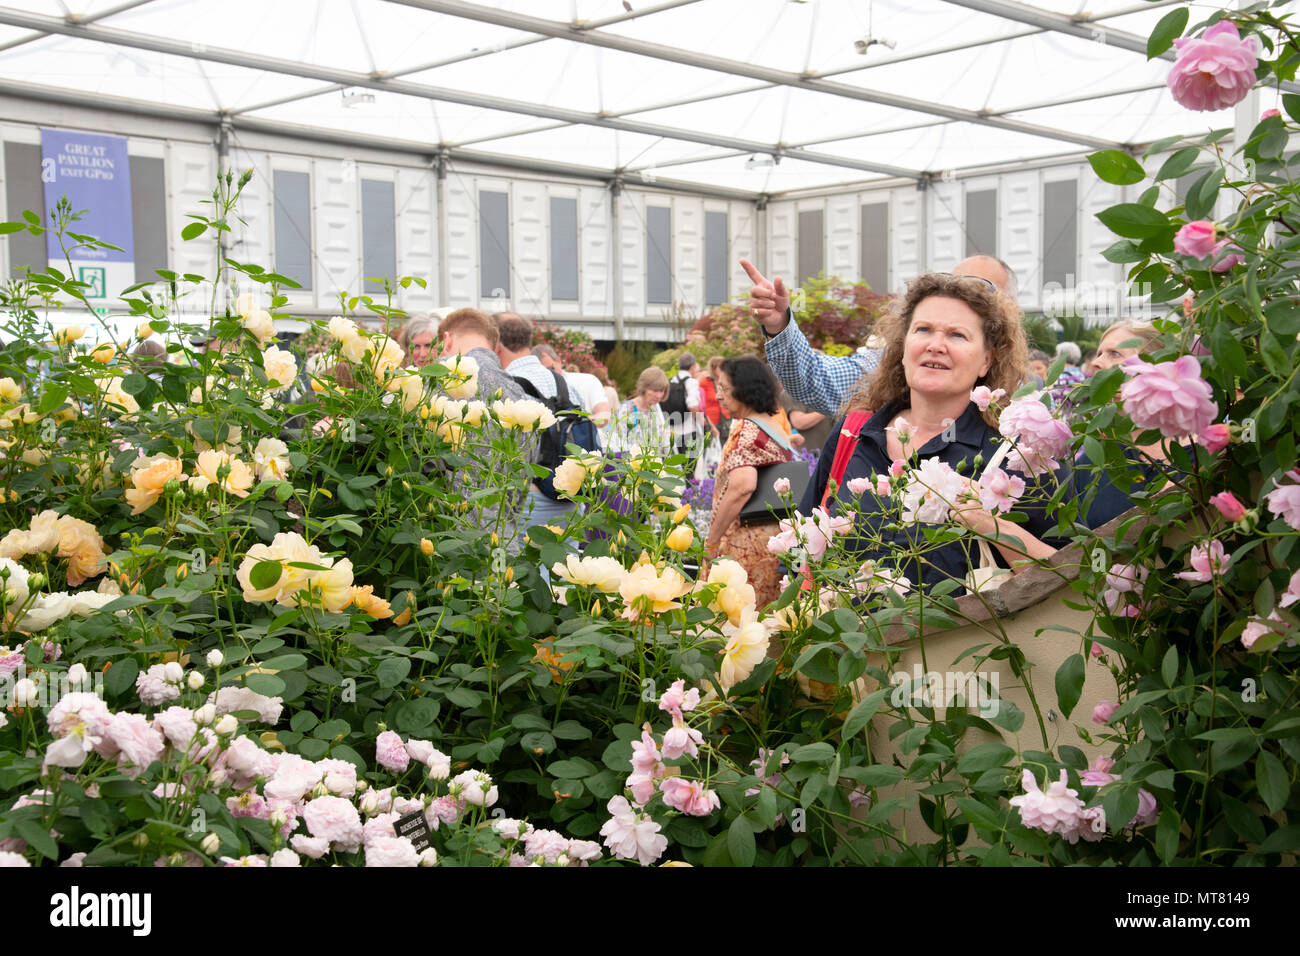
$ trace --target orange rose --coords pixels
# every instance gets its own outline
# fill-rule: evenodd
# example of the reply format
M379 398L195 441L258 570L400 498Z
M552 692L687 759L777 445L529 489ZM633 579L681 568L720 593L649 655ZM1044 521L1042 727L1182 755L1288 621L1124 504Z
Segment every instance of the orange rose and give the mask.
M138 459L131 465L131 479L134 487L127 489L125 493L126 500L133 506L132 515L139 515L153 505L162 495L167 482L174 479L179 480L183 473L182 463L177 459L164 455L156 455L148 458Z

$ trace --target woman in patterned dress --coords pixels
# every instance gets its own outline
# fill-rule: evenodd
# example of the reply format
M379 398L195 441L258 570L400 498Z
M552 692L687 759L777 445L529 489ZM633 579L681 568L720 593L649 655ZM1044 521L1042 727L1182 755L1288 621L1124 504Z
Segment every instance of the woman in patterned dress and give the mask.
M738 514L757 486L757 467L791 460L792 451L777 422L779 386L768 367L756 357L747 355L723 361L716 380L718 398L733 420L717 472L712 520L706 545L709 558L727 556L737 561L746 569L760 609L780 597L779 559L767 549L768 539L779 531L777 521L741 526Z

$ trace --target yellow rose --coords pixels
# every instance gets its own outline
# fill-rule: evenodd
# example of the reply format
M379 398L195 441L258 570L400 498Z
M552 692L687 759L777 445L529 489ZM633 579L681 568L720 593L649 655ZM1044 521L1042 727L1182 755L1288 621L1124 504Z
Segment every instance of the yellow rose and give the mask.
M241 317L241 323L245 329L255 336L260 345L263 345L275 335L274 323L269 313L265 310L256 309Z
M390 392L399 394L404 411L409 413L421 406L425 393L425 381L419 374L405 374L393 377L386 384L386 389Z
M587 472L581 461L570 457L564 460L556 469L554 475L554 486L556 491L565 497L572 499L578 494L585 480Z
M666 543L668 547L677 552L684 552L690 548L694 540L694 529L688 524L679 524L668 534Z
M139 405L135 398L123 390L120 377L107 377L94 380L97 386L101 390L106 404L117 407L129 415L139 412Z
M541 663L549 669L554 683L558 684L563 682L564 675L574 667L574 661L565 661L565 653L556 653L553 647L554 638L548 638L542 641L533 643L536 653L533 660Z
M393 617L393 612L388 601L373 595L373 586L352 586L350 590L350 598L352 606L375 619L384 619Z
M58 556L70 559L65 579L70 586L77 586L89 578L102 574L106 567L106 554L102 538L93 526L85 521L64 515L56 520L58 535Z
M503 400L492 403L491 409L501 424L510 428L517 428L523 431L544 430L555 424L555 418L546 406L534 400L523 399L521 400Z
M263 365L267 376L271 383L269 387L271 391L281 391L291 386L297 378L298 372L297 362L292 354L275 346L271 346L263 352Z
M690 585L675 568L666 568L660 573L652 563L636 565L624 578L619 588L619 592L628 608L633 608L643 599L647 600L651 610L657 614L680 606L679 598L690 590Z
M557 563L552 566L552 574L572 584L585 587L596 588L606 593L613 593L618 591L627 573L620 563L612 557L580 557L576 555L568 555L564 564Z
M285 478L289 471L288 449L284 442L274 438L265 437L259 440L254 453L254 465L257 478L261 480L280 480Z
M66 345L78 340L83 336L85 331L82 325L77 324L73 324L58 330L54 333L54 338L55 342L61 345Z
M90 358L94 361L100 364L107 364L111 362L116 352L115 346L110 343L104 343L95 347L90 354Z
M7 401L14 402L18 400L22 393L22 389L14 379L10 377L0 378L0 397Z
M758 620L756 611L749 608L738 626L729 623L722 626L723 635L728 638L718 672L719 684L725 691L745 679L766 656L769 644L769 632L766 624Z
M254 475L246 464L223 451L208 449L199 453L196 462L196 474L229 493L241 497L246 497L254 482ZM223 480L219 474L227 465L230 470Z
M347 607L352 598L353 569L350 559L344 559L321 571L311 572L310 586L313 593L319 595L321 606L332 613L339 613Z
M401 367L405 356L401 347L393 338L386 336L382 336L383 342L376 347L372 341L371 351L375 352L374 367L376 376L382 377L389 372Z
M478 364L473 358L455 354L439 364L449 372L441 381L441 389L450 396L459 399L468 399L477 394L478 386L477 378L478 372Z
M358 335L359 330L355 322L342 317L337 316L330 319L327 326L329 334L337 340L341 342Z
M423 555L430 557L434 556L435 550L434 544L429 538L422 538L420 542L420 549Z
M138 341L143 341L151 337L155 331L149 321L144 321L139 324L136 331L136 337Z
M162 495L167 482L174 479L179 480L183 475L183 466L179 460L165 455L156 455L148 458L138 459L132 463L130 476L133 487L126 489L125 499L133 506L132 515L139 515L153 505Z
M355 332L341 341L343 356L354 365L361 364L371 347L369 337L359 332Z
M674 512L671 519L673 523L681 523L689 514L692 507L688 504L683 505Z

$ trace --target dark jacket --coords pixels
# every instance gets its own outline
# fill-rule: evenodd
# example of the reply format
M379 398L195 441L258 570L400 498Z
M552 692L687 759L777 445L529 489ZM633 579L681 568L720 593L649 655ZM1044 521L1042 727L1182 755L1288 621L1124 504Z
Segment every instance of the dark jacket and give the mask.
M890 464L885 429L901 409L902 401L894 401L873 415L864 427L836 495L827 507L834 512L857 511L853 537L846 544L861 560L871 559L894 568L927 591L946 579L964 580L970 568L979 561L973 536L936 546L927 543L920 523L887 530L884 526L897 520L895 512L881 511L871 490L858 498L847 489L848 480L888 473ZM954 424L953 441L948 442L941 433L921 448L915 459L939 458L965 476L977 478L974 462L977 455L987 463L996 451L998 431L986 423L973 401ZM798 511L806 516L819 505L829 477L844 418L835 423ZM1052 538L1056 518L1048 518L1042 503L1026 503L1013 510L1029 517L1020 527L1056 546L1066 543ZM1025 497L1045 500L1052 489L1050 477L1043 487L1036 488L1028 479ZM921 549L921 555L904 560L904 549ZM999 564L1005 565L999 552L993 549ZM878 537L884 547L874 543Z

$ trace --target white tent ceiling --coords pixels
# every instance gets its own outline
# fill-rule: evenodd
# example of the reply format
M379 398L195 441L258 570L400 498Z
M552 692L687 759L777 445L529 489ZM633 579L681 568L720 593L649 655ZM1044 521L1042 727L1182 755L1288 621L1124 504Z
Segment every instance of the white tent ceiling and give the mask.
M242 126L312 127L343 138L367 136L464 157L503 156L515 165L536 162L641 181L669 181L764 194L898 176L913 178L1104 148L1138 148L1159 138L1233 125L1231 113L1193 114L1175 104L1163 84L1170 62L1145 59L1145 39L1170 2L1052 0L667 0L140 0L0 0L0 89L93 107L96 102L226 121L235 136Z

